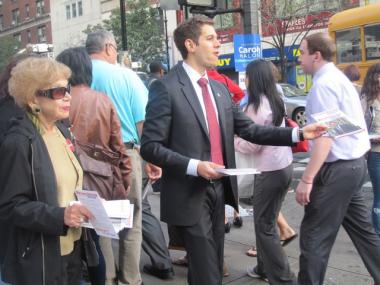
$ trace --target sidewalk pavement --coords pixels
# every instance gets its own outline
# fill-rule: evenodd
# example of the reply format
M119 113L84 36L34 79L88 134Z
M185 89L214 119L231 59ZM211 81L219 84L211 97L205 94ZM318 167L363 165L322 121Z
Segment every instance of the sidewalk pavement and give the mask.
M360 285L373 284L373 280L370 276L352 243L345 231L341 228L331 254L324 284L329 285ZM225 243L225 261L228 267L230 273L229 277L223 279L223 284L240 285L251 284L269 284L259 280L253 279L246 274L246 268L256 264L256 258L249 257L245 255L246 251L255 241L252 217L244 217L244 223L242 228L236 228L232 227L230 233L226 234ZM301 220L303 216L303 208L296 203L294 193L288 193L282 208L282 212L290 224L298 233ZM143 273L142 274L144 285L183 285L187 284L187 269L179 266L174 266L175 275L173 279L164 281ZM292 270L297 273L298 271L299 241L297 238L285 248ZM159 195L150 194L149 199L154 214L159 218ZM368 199L368 205L370 205L372 197L372 188L363 188ZM141 271L144 264L151 262L148 257L142 250L141 265ZM171 249L170 253L173 259L185 255L180 251L172 251ZM166 224L162 223L163 230L167 239L167 231ZM297 184L296 178L292 185L293 189ZM243 204L244 208L249 208L251 207ZM301 165L296 163L295 167Z
M357 252L345 231L341 228L331 254L325 280L325 285L359 285L374 284ZM255 238L253 226L253 217L243 217L244 224L242 228L236 228L232 227L230 233L226 235L225 242L225 261L228 267L230 273L229 277L223 279L223 284L240 285L253 285L268 284L260 280L253 279L247 276L246 272L246 268L256 264L256 258L249 257L245 255L246 250L255 242ZM187 269L183 267L174 266L175 275L173 280L160 280L143 272L143 268L144 264L150 263L149 257L142 251L141 261L140 266L144 285L183 285L187 284ZM290 225L298 232L301 220L303 216L303 208L295 203L295 193L288 193L281 210ZM285 248L291 268L294 272L298 272L299 240L297 238ZM159 218L159 203L160 195L156 195L149 193L149 200L151 204L153 213ZM292 188L295 188L306 162L294 163L295 170ZM363 187L369 208L373 200L372 188L368 187ZM177 258L183 256L184 252L170 250L171 258ZM167 240L167 228L165 223L162 223L162 228ZM250 206L242 204L243 207L249 209ZM4 284L0 280L0 285Z

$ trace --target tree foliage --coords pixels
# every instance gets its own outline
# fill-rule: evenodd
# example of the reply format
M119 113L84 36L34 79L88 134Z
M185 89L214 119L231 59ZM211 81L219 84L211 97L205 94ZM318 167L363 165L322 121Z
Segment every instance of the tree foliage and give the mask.
M262 41L271 45L278 50L280 65L280 69L282 80L286 80L287 77L286 70L288 59L295 46L299 44L302 40L313 29L325 27L329 19L333 14L346 8L350 8L349 3L345 0L323 0L319 1L303 0L262 0L259 9L261 14L261 18L263 30L263 36L271 36L271 41Z
M162 58L165 53L164 50L164 42L162 30L162 17L160 18L159 10L150 6L148 0L127 0L126 5L126 20L127 34L128 52L131 56L133 61L141 61L144 66L148 64L155 59ZM110 31L114 34L119 50L122 50L121 29L121 24L120 9L116 9L112 11L110 18L105 20L100 24L93 26L89 25L84 33L88 34L88 33L96 30L103 29Z
M14 55L18 50L20 46L20 43L15 39L11 36L6 36L0 39L0 72L2 72L3 68L7 65L12 55Z

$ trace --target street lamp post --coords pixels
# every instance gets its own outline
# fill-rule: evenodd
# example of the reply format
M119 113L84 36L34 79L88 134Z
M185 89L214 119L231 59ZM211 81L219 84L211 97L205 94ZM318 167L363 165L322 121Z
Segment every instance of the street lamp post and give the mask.
M121 31L122 47L123 51L127 51L128 50L127 41L126 21L126 13L125 0L120 0L120 7L121 25Z
M165 42L165 47L167 60L167 64L168 72L170 69L170 64L169 51L169 47L168 30L167 23L168 23L166 11L166 9L163 9L158 3L157 7L157 11L156 20L159 21L163 21L164 28ZM159 11L162 11L162 15L161 17L161 12Z
M166 9L163 9L164 20L165 36L166 53L167 59L167 67L169 72L170 70L170 63L169 50L169 46L168 31L167 22L168 22L167 18Z

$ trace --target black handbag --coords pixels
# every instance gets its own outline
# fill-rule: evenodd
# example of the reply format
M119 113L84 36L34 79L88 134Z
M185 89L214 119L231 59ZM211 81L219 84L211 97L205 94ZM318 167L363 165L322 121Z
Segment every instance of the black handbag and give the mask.
M83 255L85 260L84 260L87 264L87 266L92 267L98 266L99 262L99 255L94 241L92 238L91 234L87 228L82 228L82 242L84 254Z

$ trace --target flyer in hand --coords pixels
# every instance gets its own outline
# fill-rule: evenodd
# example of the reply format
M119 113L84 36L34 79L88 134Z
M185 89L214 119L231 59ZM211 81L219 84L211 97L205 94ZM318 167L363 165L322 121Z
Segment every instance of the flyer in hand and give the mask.
M87 222L82 222L82 226L95 229L96 233L101 236L118 239L118 232L124 228L131 228L133 223L133 215L134 205L130 204L129 200L122 200L106 201L100 198L99 194L95 191L81 190L76 190L75 192L79 202L85 206L91 212L94 217Z
M325 111L324 112L316 113L311 115L313 119L317 122L322 124L327 125L328 129L327 130L327 135L333 138L337 138L345 136L364 131L359 125L345 115L344 113L337 109Z
M222 174L226 176L232 176L243 175L258 174L261 172L254 168L240 168L232 169L220 168L216 168L215 171Z

